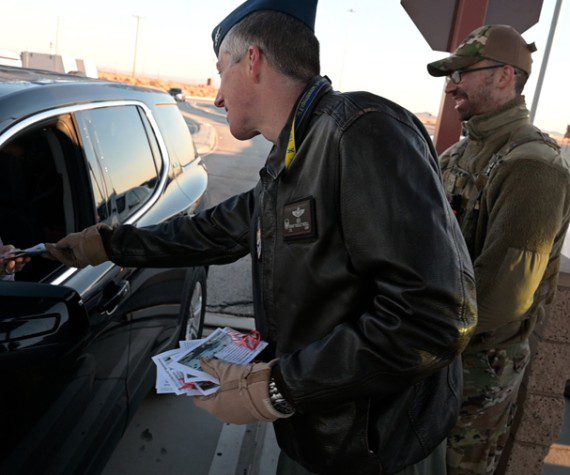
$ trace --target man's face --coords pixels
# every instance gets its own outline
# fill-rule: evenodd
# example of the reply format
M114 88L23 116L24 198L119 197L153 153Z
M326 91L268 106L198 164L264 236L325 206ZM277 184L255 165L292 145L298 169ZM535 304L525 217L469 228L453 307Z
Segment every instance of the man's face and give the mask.
M458 84L454 84L448 77L445 92L451 95L455 101L455 109L459 114L462 121L469 120L471 117L489 112L496 108L496 101L495 97L496 93L494 84L495 76L500 69L486 69L481 71L465 72L461 75L461 80ZM493 61L485 60L471 66L465 69L471 69L480 68L493 65Z
M247 140L259 134L254 124L255 114L252 114L254 101L251 78L248 72L247 55L238 62L232 62L230 55L227 51L221 50L218 59L217 66L220 77L220 87L215 102L215 106L226 109L227 115L227 119L232 135L239 140Z

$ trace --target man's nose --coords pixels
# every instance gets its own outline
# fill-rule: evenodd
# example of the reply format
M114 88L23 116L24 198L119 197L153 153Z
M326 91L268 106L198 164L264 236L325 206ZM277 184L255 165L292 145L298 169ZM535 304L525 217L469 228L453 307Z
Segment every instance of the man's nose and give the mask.
M218 91L216 98L214 102L215 106L219 108L223 108L224 106L224 100L219 90Z

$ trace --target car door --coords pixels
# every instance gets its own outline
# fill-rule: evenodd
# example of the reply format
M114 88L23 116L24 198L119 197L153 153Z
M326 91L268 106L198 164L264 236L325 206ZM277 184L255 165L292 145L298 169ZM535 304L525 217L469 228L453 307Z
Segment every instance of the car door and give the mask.
M16 278L17 282L3 282L0 288L0 376L3 382L0 401L0 473L67 473L96 471L98 461L104 460L125 429L128 417L126 384L129 340L128 326L118 304L129 294L122 270L110 263L84 269L67 269L56 262L35 258ZM72 231L78 231L96 221L97 191L92 189L88 166L70 115L53 111L53 117L36 122L33 117L27 119L28 125L15 134L9 130L0 137L0 158L13 186L5 188L0 195L0 230L6 242L22 248L37 242L55 241ZM65 334L65 342L59 340L65 315L61 307L73 299L77 304L66 313L74 315L73 324L82 330Z
M104 188L108 196L107 213L103 220L110 224L157 224L183 211L188 204L179 202L183 195L175 182L168 177L170 169L167 155L160 150L159 141L149 119L150 112L138 105L123 105L82 111L75 115L85 148L91 148L94 158L98 161ZM128 384L129 400L135 407L151 388L154 378L154 365L150 357L173 345L178 340L181 296L188 271L180 268L148 269L120 268L120 278L129 284L129 295L120 305L119 310L128 325L130 334ZM179 195L178 206L174 205L175 195Z

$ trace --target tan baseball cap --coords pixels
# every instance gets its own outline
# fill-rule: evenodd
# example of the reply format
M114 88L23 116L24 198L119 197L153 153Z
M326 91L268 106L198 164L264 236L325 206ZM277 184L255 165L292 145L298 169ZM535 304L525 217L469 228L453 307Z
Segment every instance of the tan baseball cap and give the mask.
M454 71L463 69L485 59L492 60L519 68L530 75L532 62L531 53L536 51L535 43L527 44L523 38L513 27L506 25L486 25L475 30L466 37L453 54L446 58L428 64L427 68L430 75L438 77L450 74Z

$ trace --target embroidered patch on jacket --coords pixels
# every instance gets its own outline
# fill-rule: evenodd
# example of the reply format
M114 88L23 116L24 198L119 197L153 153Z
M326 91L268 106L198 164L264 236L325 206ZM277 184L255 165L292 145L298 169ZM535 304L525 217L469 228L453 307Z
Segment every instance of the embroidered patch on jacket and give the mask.
M315 205L315 201L313 197L308 198L285 205L283 211L283 234L285 240L305 239L317 236Z

